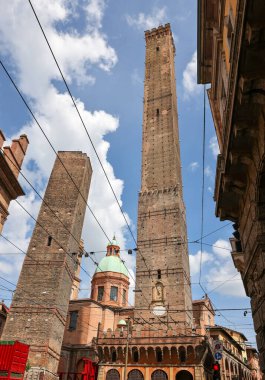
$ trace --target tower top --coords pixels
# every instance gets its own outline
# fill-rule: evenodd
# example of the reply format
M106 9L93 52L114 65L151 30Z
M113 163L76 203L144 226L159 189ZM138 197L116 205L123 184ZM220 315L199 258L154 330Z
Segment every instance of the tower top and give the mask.
M163 26L163 24L156 28L153 28L150 30L145 31L145 39L147 43L149 40L154 39L160 38L166 35L172 36L171 37L172 42L174 50L175 53L175 46L171 29L170 23L168 23Z

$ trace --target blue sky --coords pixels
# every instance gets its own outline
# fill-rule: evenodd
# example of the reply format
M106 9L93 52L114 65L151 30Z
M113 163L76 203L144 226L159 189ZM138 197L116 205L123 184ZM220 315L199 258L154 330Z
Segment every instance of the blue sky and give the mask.
M192 241L200 238L201 228L203 87L196 85L196 51L197 37L196 26L197 16L196 2L192 0L144 1L102 0L65 1L34 0L33 4L78 104L86 124L119 199L136 236L137 210L137 197L140 186L141 137L145 48L144 30L170 22L176 45L176 72L184 195L187 214L188 238ZM82 150L91 157L94 172L89 198L89 203L108 235L116 234L122 248L133 248L134 244L127 231L124 222L69 98L28 3L21 0L16 0L8 4L0 1L0 37L1 59L12 74L46 132L57 150ZM0 69L0 107L1 127L9 141L21 133L28 133L30 144L22 171L27 177L43 194L55 157L4 73ZM205 238L203 247L201 280L217 308L248 308L249 303L231 259L228 240L233 230L228 226ZM215 205L213 199L215 163L218 150L209 105L206 101L206 141L204 235L226 225L215 217ZM14 201L3 234L26 251L33 222ZM0 245L0 275L16 283L23 257L16 250L1 238ZM244 318L243 311L230 310L215 319L217 323L240 329L254 343L254 335L250 313ZM106 239L87 212L83 233L86 250L103 251L107 243ZM25 182L20 179L27 195L19 201L36 216L41 202ZM189 244L192 283L198 282L200 251L200 244ZM87 276L82 276L82 296L87 296L90 280ZM134 258L124 254L124 258L133 275L135 263ZM201 298L203 294L199 286L193 284L193 298ZM82 264L92 275L95 269L91 261L87 260ZM10 298L9 293L2 290L2 299ZM96 254L97 262L104 254ZM7 284L0 279L0 286Z

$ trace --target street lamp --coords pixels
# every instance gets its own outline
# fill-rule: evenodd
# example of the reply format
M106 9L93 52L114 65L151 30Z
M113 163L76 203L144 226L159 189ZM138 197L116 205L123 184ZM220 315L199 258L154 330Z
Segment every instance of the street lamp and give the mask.
M127 323L123 320L119 321L118 326L119 327L121 327L122 331L125 326L127 326L127 334L126 343L125 358L125 362L124 371L123 380L126 380L127 371L128 361L128 351L129 341L130 323L130 318L127 318Z

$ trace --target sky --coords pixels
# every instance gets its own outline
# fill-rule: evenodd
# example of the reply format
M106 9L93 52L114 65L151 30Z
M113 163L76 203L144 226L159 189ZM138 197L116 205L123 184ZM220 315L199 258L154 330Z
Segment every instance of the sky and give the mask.
M204 214L203 235L210 235L203 239L202 255L199 243L191 243L201 238L201 228L203 133L203 86L196 84L197 50L197 16L196 1L192 0L117 0L113 1L107 0L31 0L73 95L87 128L135 238L137 234L137 205L141 171L141 139L145 50L144 31L170 22L176 48L175 66L176 72L184 199L186 206L193 299L200 299L204 294L198 283L202 257L201 281L216 309L222 309L216 313L216 323L242 331L251 343L256 344L250 311L244 317L244 310L222 310L250 308L240 277L231 260L229 239L233 230L230 221L221 222L215 217L214 186L216 158L219 151L208 102L206 99L206 116ZM28 1L16 0L9 2L0 0L0 57L56 150L80 150L87 153L91 160L93 173L88 202L110 240L115 235L123 251L122 256L131 274L131 291L134 287L135 255L128 255L126 249L136 247L112 193L52 57ZM43 195L55 159L55 155L1 67L0 68L0 126L6 137L6 145L23 133L27 133L30 143L21 171L29 182ZM0 237L0 296L8 305L25 255L4 239ZM34 223L33 219L13 200L9 209L10 213L2 234L26 252ZM87 251L105 251L108 241L87 209L82 237ZM18 201L36 218L41 203L40 199L25 180L20 175L20 182L26 194ZM83 272L80 297L89 297L91 278ZM92 277L96 267L89 258L83 258L82 265ZM95 253L94 261L99 262L105 253ZM133 304L132 290L129 303Z

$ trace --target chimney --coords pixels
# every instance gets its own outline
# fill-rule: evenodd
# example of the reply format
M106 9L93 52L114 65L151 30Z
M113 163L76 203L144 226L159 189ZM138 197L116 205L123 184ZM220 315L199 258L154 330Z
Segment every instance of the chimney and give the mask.
M24 158L29 142L27 137L24 133L23 135L21 135L19 139L13 139L12 142L11 147L4 147L4 150L5 154L8 158L7 157L7 162L16 178L18 177L19 171L23 162Z

